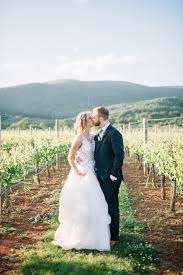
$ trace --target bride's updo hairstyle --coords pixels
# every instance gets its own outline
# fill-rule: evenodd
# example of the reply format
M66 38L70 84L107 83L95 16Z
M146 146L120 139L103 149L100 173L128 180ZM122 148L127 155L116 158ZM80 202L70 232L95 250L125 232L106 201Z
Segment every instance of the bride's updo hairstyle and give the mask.
M76 133L83 133L87 126L88 122L88 118L91 114L92 113L88 111L86 112L82 112L77 115L76 120L74 126Z

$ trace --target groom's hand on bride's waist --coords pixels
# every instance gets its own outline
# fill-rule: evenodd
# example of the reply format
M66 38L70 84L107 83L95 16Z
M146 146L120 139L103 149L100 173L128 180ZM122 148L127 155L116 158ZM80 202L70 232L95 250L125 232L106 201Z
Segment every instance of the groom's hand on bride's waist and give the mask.
M115 176L111 175L110 174L110 178L112 181L116 181L117 179Z

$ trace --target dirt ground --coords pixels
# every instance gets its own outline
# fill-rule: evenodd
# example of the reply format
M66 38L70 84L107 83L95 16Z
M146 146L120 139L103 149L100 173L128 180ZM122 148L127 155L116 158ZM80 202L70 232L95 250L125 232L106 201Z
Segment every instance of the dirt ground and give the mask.
M144 177L142 169L139 169L137 163L130 159L125 160L124 169L125 180L127 184L129 193L133 208L135 211L137 219L145 225L145 234L147 241L153 245L157 249L160 266L159 271L155 274L183 274L183 196L178 195L176 206L176 213L170 213L170 196L171 192L169 183L166 184L166 200L161 200L160 179L157 177L157 187L154 188L151 180L147 188L145 187L146 181L146 177Z
M157 274L183 274L183 197L179 197L176 206L176 212L172 214L169 210L170 196L170 187L166 186L166 199L164 202L161 198L160 187L155 188L150 184L147 189L145 186L146 179L143 175L143 171L138 169L137 164L128 158L125 162L123 170L124 170L125 180L128 187L129 193L133 208L136 214L137 219L145 224L145 236L147 241L153 245L158 250L159 268ZM40 223L32 223L31 219L37 215L50 213L53 211L52 207L49 203L49 199L55 191L60 190L68 173L69 166L62 162L62 167L61 171L51 172L51 179L45 175L41 176L41 185L29 185L30 179L27 182L26 186L32 186L33 188L27 189L25 198L25 190L21 187L13 192L13 198L12 207L9 213L4 213L1 228L6 228L7 232L0 233L0 274L12 275L17 274L17 270L21 263L19 257L19 252L20 248L30 244L33 244L40 240L40 237L45 234L48 228L49 221L45 221Z
M31 178L26 181L26 198L25 195L25 190L21 187L13 192L13 199L12 206L9 213L4 213L2 218L3 222L0 228L7 228L7 233L0 234L0 274L17 274L17 270L21 263L18 256L19 254L19 250L27 245L35 243L39 241L40 237L44 235L48 229L49 221L45 221L36 223L32 222L32 218L34 218L38 215L42 215L52 213L53 209L49 203L49 199L53 194L53 192L60 190L64 182L64 180L68 172L69 167L63 162L61 171L51 172L51 178L49 178L45 175L41 176L41 185L33 184L29 184L32 180ZM29 185L32 188L28 188Z

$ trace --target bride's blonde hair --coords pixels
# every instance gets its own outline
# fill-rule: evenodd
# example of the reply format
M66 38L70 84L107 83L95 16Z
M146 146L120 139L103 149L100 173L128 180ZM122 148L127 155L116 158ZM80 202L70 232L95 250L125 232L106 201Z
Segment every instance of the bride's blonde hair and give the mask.
M82 112L77 115L76 120L74 126L76 133L81 133L86 129L88 122L88 118L91 114L92 113L88 111L86 112Z

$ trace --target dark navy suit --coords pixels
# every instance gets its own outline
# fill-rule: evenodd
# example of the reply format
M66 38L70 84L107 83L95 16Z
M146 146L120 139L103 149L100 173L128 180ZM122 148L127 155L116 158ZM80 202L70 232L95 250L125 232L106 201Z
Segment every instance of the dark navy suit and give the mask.
M111 240L119 240L119 205L118 198L119 188L122 180L124 180L122 172L122 168L124 156L124 150L123 139L121 133L115 128L110 124L107 128L103 136L102 140L100 140L99 135L95 135L94 140L95 138L95 155L94 153L95 161L95 170L101 187L108 205L108 210L111 217L110 232L111 230ZM116 176L117 180L113 181L110 179L110 175Z

